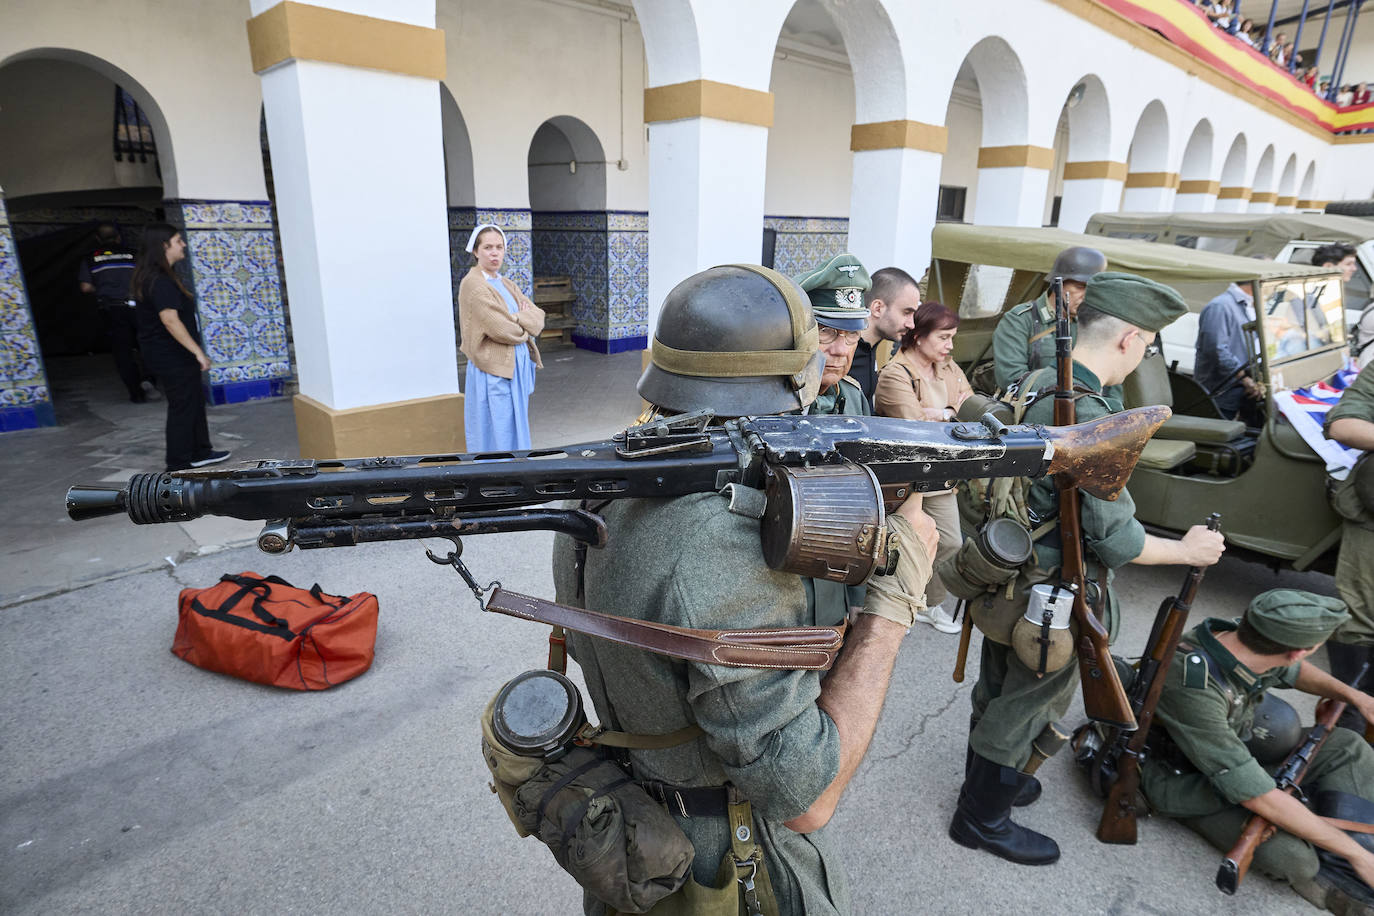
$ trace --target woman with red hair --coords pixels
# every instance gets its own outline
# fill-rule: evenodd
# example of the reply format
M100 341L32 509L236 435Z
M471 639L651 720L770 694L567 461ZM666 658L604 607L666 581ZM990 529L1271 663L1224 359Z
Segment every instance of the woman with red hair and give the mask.
M960 405L973 391L963 372L952 359L953 343L959 321L957 314L939 302L925 301L915 312L912 328L901 338L898 351L879 374L874 400L875 415L927 421L946 421L954 418ZM953 490L926 494L923 504L926 512L935 520L939 534L935 566L957 551L962 543L956 496ZM926 591L927 610L916 614L916 619L946 633L958 632L960 627L941 605L948 593L936 575L931 578Z

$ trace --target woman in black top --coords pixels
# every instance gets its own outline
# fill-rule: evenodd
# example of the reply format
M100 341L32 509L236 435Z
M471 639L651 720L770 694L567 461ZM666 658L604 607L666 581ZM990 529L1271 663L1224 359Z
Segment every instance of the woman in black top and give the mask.
M186 256L186 242L178 229L164 222L147 225L132 282L131 296L137 301L138 338L144 361L160 382L168 405L166 432L166 459L168 471L223 462L231 453L211 448L200 374L211 367L201 343L194 301L172 268Z

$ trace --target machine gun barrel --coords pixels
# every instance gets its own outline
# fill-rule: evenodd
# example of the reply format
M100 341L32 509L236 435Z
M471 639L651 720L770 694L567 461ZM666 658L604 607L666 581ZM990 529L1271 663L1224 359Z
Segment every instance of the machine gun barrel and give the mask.
M666 497L717 491L730 482L763 488L772 467L807 467L848 462L866 465L884 489L940 490L971 477L1067 475L1089 491L1110 499L1125 485L1142 445L1170 412L1159 407L1137 409L1071 428L1008 427L988 416L982 423L958 424L841 416L777 416L739 419L715 428L674 418L629 429L610 440L529 452L327 460L270 459L211 469L135 475L123 488L75 485L67 493L67 513L77 521L124 512L136 524L187 521L204 515L291 522L274 542L264 531L264 549L348 545L366 541L551 527L558 509L539 516L509 511L560 500ZM568 533L587 533L585 522L559 517Z

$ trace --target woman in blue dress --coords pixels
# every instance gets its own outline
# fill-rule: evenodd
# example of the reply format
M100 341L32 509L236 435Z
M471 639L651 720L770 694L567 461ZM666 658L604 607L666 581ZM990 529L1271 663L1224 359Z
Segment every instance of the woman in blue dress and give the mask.
M531 302L512 281L500 275L507 244L502 230L491 223L475 228L466 247L477 260L459 286L460 350L468 358L464 395L466 447L468 452L500 452L530 449L528 402L535 385L535 370L542 367L536 341L545 323L545 313Z

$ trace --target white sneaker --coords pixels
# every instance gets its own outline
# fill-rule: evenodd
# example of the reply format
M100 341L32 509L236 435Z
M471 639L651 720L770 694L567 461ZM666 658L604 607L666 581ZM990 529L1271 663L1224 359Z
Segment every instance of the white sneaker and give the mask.
M937 605L922 611L918 611L915 615L915 621L930 625L938 631L943 633L950 634L959 633L962 629L961 623L955 621L942 605Z

